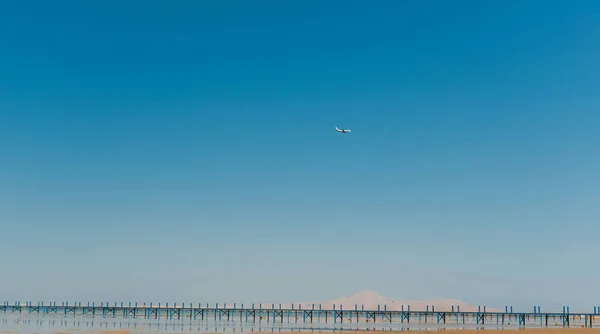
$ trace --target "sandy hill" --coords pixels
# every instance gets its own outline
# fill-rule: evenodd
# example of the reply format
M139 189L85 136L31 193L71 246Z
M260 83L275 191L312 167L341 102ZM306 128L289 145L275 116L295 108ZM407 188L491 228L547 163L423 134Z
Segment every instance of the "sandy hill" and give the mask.
M324 302L311 302L295 303L293 308L298 308L299 304L304 309L310 309L314 303L316 309L320 303L323 309L333 309L333 305L337 309L341 307L345 310L353 310L357 304L359 311L364 304L364 310L377 310L379 305L382 311L384 307L388 310L401 310L403 305L406 311L409 304L413 311L422 310L426 310L427 305L435 307L435 311L451 311L453 306L460 306L460 311L477 311L479 305L473 305L457 299L446 299L418 301L396 300L385 297L374 291L362 291L355 294L348 296ZM264 303L262 308L271 308L271 303ZM282 308L291 308L292 304L281 304ZM486 312L502 311L487 307ZM277 309L280 304L276 304Z

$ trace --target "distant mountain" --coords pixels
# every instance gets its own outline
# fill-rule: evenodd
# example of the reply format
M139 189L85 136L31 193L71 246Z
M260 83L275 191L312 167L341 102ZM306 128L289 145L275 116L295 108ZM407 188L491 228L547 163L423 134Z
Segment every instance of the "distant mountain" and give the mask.
M354 310L356 304L359 310L364 306L364 310L377 310L379 305L381 311L385 309L389 310L400 311L404 305L404 310L408 310L408 304L412 311L425 311L428 305L431 312L433 306L436 311L451 311L453 306L460 306L460 311L478 311L478 305L473 305L457 299L444 299L419 301L397 300L385 297L374 291L362 291L352 295L324 302L312 302L294 303L294 308L310 309L314 303L316 309L320 303L323 309L333 309L334 305L336 309L340 309L340 305L343 310ZM492 312L503 311L487 307L485 311ZM291 308L293 304L281 304L281 308ZM263 303L263 308L271 308L271 304L267 304ZM276 308L279 308L279 304L276 304ZM483 305L481 309L483 312Z
M457 299L444 299L419 301L397 300L385 297L374 291L362 291L353 295L333 300L323 303L323 307L330 309L335 305L338 310L341 304L344 309L354 309L355 305L360 309L364 305L365 310L377 310L378 305L382 311L384 307L388 310L401 310L404 305L404 310L408 309L409 304L412 310L426 310L427 306L432 310L432 306L439 311L451 311L453 306L460 306L460 311L477 311L478 305L473 305ZM499 311L487 307L485 311Z

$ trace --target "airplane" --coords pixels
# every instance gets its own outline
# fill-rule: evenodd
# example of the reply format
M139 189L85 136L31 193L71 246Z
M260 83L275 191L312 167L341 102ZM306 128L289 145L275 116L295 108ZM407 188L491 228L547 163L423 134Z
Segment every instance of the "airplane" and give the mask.
M337 132L346 133L350 133L351 131L352 130L346 129L340 129L337 127L335 127L335 128Z

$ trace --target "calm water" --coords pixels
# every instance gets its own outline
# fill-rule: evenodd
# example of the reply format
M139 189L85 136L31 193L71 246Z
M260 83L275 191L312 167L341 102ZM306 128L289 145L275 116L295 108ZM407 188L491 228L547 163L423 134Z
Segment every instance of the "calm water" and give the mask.
M421 323L416 319L412 319L410 324L397 322L387 323L368 323L364 321L357 323L333 323L330 318L327 324L322 318L320 323L303 323L301 319L297 320L285 318L281 321L273 322L264 320L253 322L248 322L236 320L222 321L211 319L200 320L186 319L171 319L161 318L157 319L131 318L124 318L120 316L102 316L64 315L47 314L43 315L33 314L15 314L1 312L0 317L0 331L15 331L21 333L49 333L65 331L125 330L135 333L225 333L266 332L313 331L375 330L381 330L385 331L406 329L419 330L452 329L456 328L517 329L517 324L497 325L495 321L485 320L489 322L484 326L475 324L471 318L466 324L456 323L456 319L448 319L446 324L437 324L435 319L429 319L427 324L421 318ZM532 328L540 326L539 320L536 322L532 321L526 326ZM578 322L572 321L571 326L578 326ZM551 321L548 325L554 325L555 321Z

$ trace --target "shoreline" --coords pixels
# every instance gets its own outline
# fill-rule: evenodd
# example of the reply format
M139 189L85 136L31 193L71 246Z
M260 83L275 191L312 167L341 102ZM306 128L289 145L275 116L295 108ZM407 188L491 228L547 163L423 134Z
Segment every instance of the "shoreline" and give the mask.
M416 329L394 330L385 331L379 330L326 330L304 331L253 331L252 334L311 334L341 332L367 332L375 334L399 334L407 332L450 332L464 334L478 334L482 332L490 333L511 332L518 331L522 334L600 334L600 327L596 328L525 328L503 329L468 329L446 328L434 329ZM148 333L154 333L150 331L112 330L89 330L74 329L70 330L50 331L46 333L59 334L125 334ZM0 330L0 334L20 334L23 332L12 330ZM166 331L159 334L186 334L191 332ZM229 332L206 332L212 334L226 334ZM205 333L201 331L194 333Z

